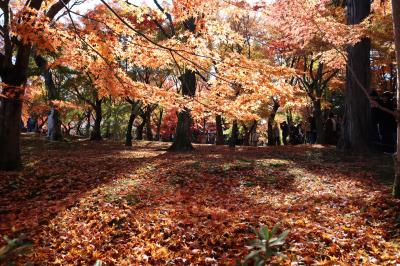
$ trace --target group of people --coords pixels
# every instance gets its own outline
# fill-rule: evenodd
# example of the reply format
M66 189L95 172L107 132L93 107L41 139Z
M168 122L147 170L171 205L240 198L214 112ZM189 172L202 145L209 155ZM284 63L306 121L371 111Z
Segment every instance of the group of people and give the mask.
M389 113L384 111L377 107L373 107L371 110L373 136L372 136L374 144L376 145L379 150L386 152L394 152L396 143L397 134L396 125L396 121L393 115ZM394 97L392 93L388 91L383 92L380 97L375 90L370 94L371 98L377 102L380 106L389 110L394 111L396 107L396 103Z
M291 125L285 121L281 122L279 126L275 123L272 130L272 145L285 145L292 144L290 145L307 144L316 144L318 135L316 121L313 115L312 115L307 118L306 123L299 122L297 125L291 124ZM325 121L323 125L324 142L325 144L336 145L340 134L340 120L334 115L330 113ZM282 143L281 140L281 135L282 137Z
M38 130L38 124L36 119L32 117L29 117L27 120L26 127L23 120L21 118L21 131L24 132L37 132Z

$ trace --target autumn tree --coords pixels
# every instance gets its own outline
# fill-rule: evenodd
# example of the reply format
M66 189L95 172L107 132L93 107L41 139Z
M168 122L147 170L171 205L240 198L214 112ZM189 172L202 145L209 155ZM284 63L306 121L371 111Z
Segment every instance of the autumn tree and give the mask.
M21 97L24 95L24 87L28 78L29 59L31 58L32 48L41 49L54 48L51 43L57 38L57 34L54 30L49 36L49 23L64 6L69 0L56 2L49 7L43 7L43 0L33 0L24 5L19 1L1 1L0 6L3 17L3 24L1 28L2 46L2 52L0 56L0 75L2 82L2 96L0 104L0 146L2 147L0 151L0 169L5 170L13 170L17 168L21 165L20 149L20 124L22 105Z

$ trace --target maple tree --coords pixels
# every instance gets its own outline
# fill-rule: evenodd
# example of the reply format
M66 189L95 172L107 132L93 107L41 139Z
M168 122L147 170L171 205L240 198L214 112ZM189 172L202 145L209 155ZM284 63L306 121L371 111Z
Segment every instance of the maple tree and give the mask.
M390 197L386 178L394 175L393 196L400 198L400 156L395 157L394 168L385 154L364 154L374 149L373 111L397 124L397 151L400 152L400 125L398 115L400 108L400 29L398 1L324 0L261 1L221 0L176 0L137 5L129 1L101 0L80 10L85 1L47 0L0 0L0 89L0 206L0 232L11 236L7 243L19 243L18 233L26 233L33 242L34 253L26 255L9 255L19 263L92 264L99 260L112 264L199 264L203 265L243 263L290 265L294 263L315 264L400 264L397 228L398 200ZM279 122L286 121L288 125L290 142L304 144L309 130L303 125L315 117L317 144L325 144L328 121L333 113L343 116L340 135L339 152L328 146L316 145L273 147L280 142ZM249 226L261 227L253 252L247 256L246 244L252 237ZM389 106L377 100L378 96L397 91L397 105ZM37 133L20 133L27 120L36 122ZM265 134L270 148L244 147L263 143ZM267 230L282 221L282 229ZM196 144L215 142L218 146ZM47 129L47 139L41 138Z

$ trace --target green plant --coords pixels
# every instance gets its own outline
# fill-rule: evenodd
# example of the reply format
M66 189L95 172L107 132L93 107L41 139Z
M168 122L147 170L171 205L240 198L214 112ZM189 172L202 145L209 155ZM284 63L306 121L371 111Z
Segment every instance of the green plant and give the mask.
M276 255L279 247L283 245L288 234L289 234L289 230L284 231L278 235L280 225L278 222L273 228L270 232L268 226L260 226L260 229L257 231L254 227L252 229L258 238L251 242L249 246L252 251L245 257L243 262L238 262L237 265L240 266L246 266L253 262L252 265L259 266L265 265L267 260L272 257Z
M6 236L2 237L7 243L6 245L0 248L0 263L5 263L5 262L9 263L6 265L13 265L11 261L7 261L12 254L23 254L27 252L29 248L32 244L24 239L23 236L14 239L10 239Z

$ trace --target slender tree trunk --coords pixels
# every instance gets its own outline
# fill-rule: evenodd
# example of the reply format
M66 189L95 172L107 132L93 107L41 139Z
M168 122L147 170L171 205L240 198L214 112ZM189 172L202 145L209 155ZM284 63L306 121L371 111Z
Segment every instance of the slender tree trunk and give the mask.
M400 114L400 2L396 0L392 0L392 11L394 31L395 46L396 54L397 76L397 118L396 116L397 124L397 143L395 159L395 179L393 189L393 196L400 199L400 123L398 115Z
M369 90L370 84L370 49L371 45L369 39L365 38L354 46L348 49L348 62L346 82L345 114L342 129L342 136L338 144L339 149L358 151L358 152L369 151L371 143L371 111L369 101L362 88L357 84L356 79L360 81L364 88ZM364 0L348 0L347 5L348 15L348 24L358 24L370 14L370 1Z
M102 100L96 100L95 109L95 115L96 115L94 124L93 129L91 133L90 140L102 140L101 131L102 112Z
M151 125L151 120L152 108L151 106L147 106L148 109L146 113L145 119L146 125L145 123L146 129L146 138L148 141L152 141L153 139L153 135Z
M321 103L319 99L313 101L313 115L315 119L317 134L317 138L316 143L319 144L324 144L324 139L325 141L324 134L324 122L321 107Z
M136 118L136 109L134 105L132 104L131 114L130 115L127 127L126 137L125 146L132 146L132 138L133 140L132 132L133 124Z
M276 101L274 101L274 103L272 111L268 118L268 127L267 131L268 141L268 146L274 146L276 142L275 143L275 139L273 131L273 123L275 120L276 113L280 106L278 102Z
M142 116L142 120L141 125L140 123L136 130L136 140L143 140L143 130L146 122L144 118Z
M257 124L258 123L254 120L249 129L248 130L246 129L244 138L243 145L248 146L250 146L250 137L254 130Z
M90 135L91 118L92 111L90 110L88 110L86 116L87 122L85 130L85 135L88 136Z
M157 123L156 138L157 141L160 141L161 137L160 134L162 121L163 115L163 108L162 110L161 108L160 113Z
M244 131L243 142L243 146L249 146L250 144L250 136L251 128L249 129L245 126L243 126Z
M232 127L230 139L229 143L229 147L231 148L235 148L237 142L238 136L238 124L236 118L233 122Z
M225 144L223 132L222 120L222 116L221 115L217 115L216 118L216 145L223 145Z

